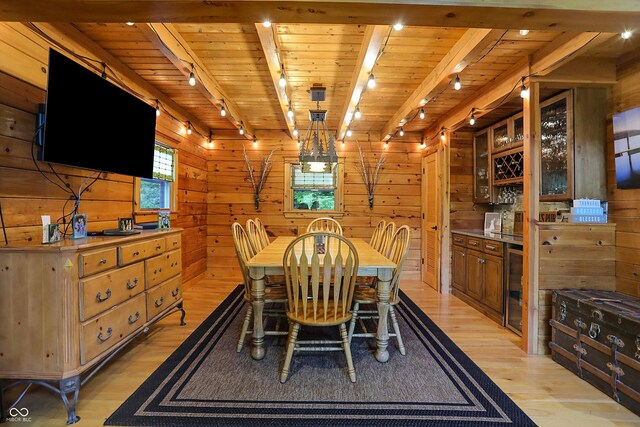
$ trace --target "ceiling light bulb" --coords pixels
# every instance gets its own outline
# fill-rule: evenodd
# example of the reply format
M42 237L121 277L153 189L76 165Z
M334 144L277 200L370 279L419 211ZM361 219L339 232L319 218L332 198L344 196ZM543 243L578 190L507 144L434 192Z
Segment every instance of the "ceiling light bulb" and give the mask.
M240 135L244 135L244 129L242 125L241 125L239 129L239 131Z
M266 20L262 23L263 26L267 28L271 27L272 23L270 21Z
M296 138L299 134L299 132L297 128L298 127L294 127L293 132L293 134Z
M459 76L456 76L454 84L454 89L456 90L460 90L461 88L461 82Z
M369 76L367 83L368 88L372 89L375 88L376 84L375 78L373 73L372 72Z
M224 106L225 105L223 105L220 110L220 115L223 117L227 116L226 115L226 110Z
M475 123L475 117L473 113L472 112L469 122L469 123L472 127Z
M255 137L253 140L253 147L256 148L257 148L258 144L257 140Z
M126 25L131 26L135 25L134 24L134 22L126 22Z
M522 36L526 36L529 32L529 30L525 29L521 29L523 30L519 30L520 35Z
M440 139L444 141L446 137L445 134L444 130L442 130L441 133L440 137L442 138Z
M279 85L282 89L283 88L286 86L286 78L284 72L285 71L282 71L280 77L279 81Z
M346 140L342 139L341 145L343 149L345 148L346 144L345 145L345 141Z
M196 85L196 81L193 69L193 66L192 69L190 73L189 80L189 84L190 86L194 86Z
M399 134L401 137L404 136L404 130L402 126L399 131Z
M160 102L156 101L156 117L159 117L161 113L160 106L159 107L159 103Z
M401 31L403 28L404 27L403 24L398 22L399 23L394 24L393 28L397 31Z
M422 121L425 117L425 112L423 108L421 108L420 111L419 116Z
M520 93L521 98L525 99L529 98L529 90L525 85L523 80Z
M424 140L424 137L421 141L421 142L419 146L420 149L422 149L426 148L426 144Z
M361 111L360 111L359 107L356 107L355 111L354 112L354 116L356 119L360 119L362 115Z
M385 150L389 148L389 141L387 141L389 140L385 141L385 143L383 147Z
M346 136L349 137L351 137L353 133L352 132L350 128L348 127L346 132Z
M187 130L187 134L190 135L192 134L192 130L190 125L188 125Z
M291 118L295 115L294 114L292 110L291 107L288 107L288 109L287 114L289 118Z
M632 31L628 30L626 30L621 33L621 38L626 40L632 37Z

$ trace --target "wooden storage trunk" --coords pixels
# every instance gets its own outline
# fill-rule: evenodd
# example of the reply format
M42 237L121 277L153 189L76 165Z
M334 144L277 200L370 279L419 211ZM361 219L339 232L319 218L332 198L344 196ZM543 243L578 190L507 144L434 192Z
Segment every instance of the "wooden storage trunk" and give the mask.
M569 289L555 291L553 295L553 317L550 321L552 328L552 340L550 344L553 360L575 373L635 413L640 415L640 299L611 291Z

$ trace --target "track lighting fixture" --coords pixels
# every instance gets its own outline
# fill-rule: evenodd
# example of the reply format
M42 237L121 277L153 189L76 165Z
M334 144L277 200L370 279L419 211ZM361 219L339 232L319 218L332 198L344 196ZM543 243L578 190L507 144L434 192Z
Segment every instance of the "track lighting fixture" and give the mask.
M208 143L208 147L209 149L213 149L214 148L214 144L212 138L212 130L209 131Z
M460 90L461 88L461 82L459 76L457 75L455 79L454 85L454 89L456 90Z
M220 115L223 117L227 116L226 115L226 110L224 105L222 105L220 111Z
M529 32L530 31L526 29L523 29L519 30L520 35L522 36L526 36Z
M194 86L196 85L196 81L194 71L194 66L195 65L191 64L191 70L189 78L189 84L190 86Z
M284 88L285 87L287 82L286 79L284 71L284 69L282 69L280 76L279 82L279 86L282 88Z
M367 87L371 89L375 88L376 84L375 77L373 73L372 72L369 76L367 83Z
M296 137L299 135L299 132L296 126L295 128L294 126L293 131L293 136Z
M346 134L347 137L351 137L353 133L352 132L350 128L351 127L347 127Z
M400 127L399 132L399 134L402 138L404 135L404 131L403 127Z
M525 83L525 79L523 76L522 81L522 83L520 93L521 98L525 99L529 97L529 89L526 87Z
M293 118L294 115L293 110L292 111L290 104L287 111L287 114L289 118Z
M446 137L444 129L442 129L441 132L440 136L441 140L443 140L444 141Z
M190 135L192 134L191 122L187 122L187 134Z
M471 116L469 122L470 125L473 126L475 125L475 117L474 112L472 109Z
M389 147L389 140L386 140L383 147L386 151Z
M393 28L397 31L401 31L403 28L404 27L402 23L398 22L399 23L394 24Z
M258 147L258 142L256 138L254 136L253 141L253 147L256 148Z
M241 122L239 129L239 131L240 135L244 135L244 128L242 123Z
M425 113L424 108L421 108L419 113L419 117L422 121L425 117Z
M422 137L419 147L421 149L425 149L426 147L425 137Z
M264 20L266 21L263 21L262 25L266 28L267 28L271 27L272 23L268 20Z
M355 119L360 119L362 115L360 110L358 106L356 106L356 108L354 112L354 115Z
M632 31L628 30L626 30L621 33L621 38L625 40L630 39L632 35Z

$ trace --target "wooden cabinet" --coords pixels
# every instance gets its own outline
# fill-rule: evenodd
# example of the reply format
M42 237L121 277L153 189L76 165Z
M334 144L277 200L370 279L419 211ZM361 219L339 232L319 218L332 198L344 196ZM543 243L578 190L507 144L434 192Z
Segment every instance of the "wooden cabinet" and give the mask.
M0 293L5 310L0 309L0 324L6 325L0 336L0 378L30 381L48 381L67 393L78 392L81 373L89 376L102 367L104 361L143 332L154 322L175 311L182 311L180 229L166 231L150 230L136 235L120 237L110 236L70 240L48 245L33 245L17 247L0 247ZM70 422L75 419L75 400L68 408Z
M573 175L572 161L573 155L573 105L571 92L569 91L552 98L540 104L541 142L541 148L540 201L567 200L572 199L573 195L572 179Z
M452 293L498 323L503 324L504 312L504 264L503 259L505 243L491 239L461 235L454 232L452 240L454 243L452 253Z
M487 203L491 201L491 179L490 175L491 171L490 164L489 135L489 130L479 132L475 135L473 147L474 147L474 201L477 203Z

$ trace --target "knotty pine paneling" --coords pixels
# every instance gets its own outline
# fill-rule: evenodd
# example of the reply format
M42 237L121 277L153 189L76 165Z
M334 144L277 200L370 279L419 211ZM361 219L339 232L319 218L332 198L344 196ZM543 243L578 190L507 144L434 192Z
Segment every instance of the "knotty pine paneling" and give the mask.
M44 102L45 91L0 71L0 197L9 244L19 244L41 239L40 215L50 215L53 222L61 216L66 203L65 213L69 212L74 202L67 200L68 195L41 175L34 164L31 151L33 147L31 141L35 133L37 105ZM176 148L179 152L178 179L178 211L173 217L173 225L185 229L182 236L183 276L186 281L203 273L206 267L207 168L206 151L197 137L188 137L181 135L181 125L165 114L158 117L157 138L167 144ZM78 212L88 213L88 231L97 231L108 228L117 228L117 217L132 217L133 205L133 178L122 175L103 173L100 178L83 194ZM66 166L52 165L64 182L59 182L46 162L37 163L49 179L70 187L77 191L81 183L96 172ZM136 218L139 222L156 220L156 214Z
M607 183L609 206L609 222L616 223L616 287L617 291L636 296L640 296L640 189L617 189L614 158L612 118L613 114L635 108L640 106L640 61L634 64L618 69L617 84L613 86L610 95L610 108L607 120Z
M258 147L254 149L250 142L244 142L249 157L254 167L259 169L259 162L274 148L278 149L271 158L273 166L260 197L261 203L258 211L254 208L252 187L247 175L241 140L215 140L215 149L209 153L208 170L207 265L206 278L241 281L241 277L231 235L231 225L237 221L244 225L247 219L260 217L271 237L286 235L292 236L304 233L311 218L284 218L284 157L297 157L296 143L277 132L258 133ZM345 156L344 216L338 219L342 226L345 236L369 239L374 228L381 219L394 221L398 226L409 225L412 231L411 248L404 268L403 277L407 279L420 279L420 172L421 156L418 140L406 135L401 141L392 141L386 153L386 160L375 195L374 208L369 210L366 190L355 166L358 156L357 147L354 142L347 142L344 149L338 146L339 156ZM373 154L379 155L384 148L381 142L360 142L364 153L373 159Z

